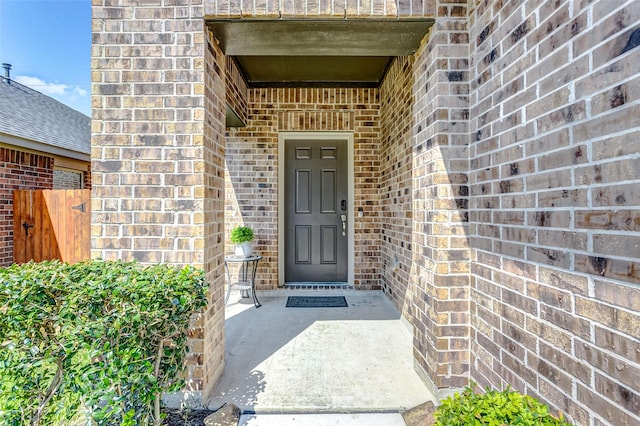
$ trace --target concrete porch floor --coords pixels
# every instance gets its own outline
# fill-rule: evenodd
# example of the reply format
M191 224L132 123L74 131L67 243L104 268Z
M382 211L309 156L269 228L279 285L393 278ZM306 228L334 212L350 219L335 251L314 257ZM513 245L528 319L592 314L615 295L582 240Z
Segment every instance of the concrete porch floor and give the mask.
M326 291L282 290L257 293L263 307L255 309L250 299L244 299L234 292L226 308L226 365L225 370L207 405L214 410L224 403L233 403L246 413L266 414L285 413L380 413L380 418L436 399L413 369L411 333L393 304L379 291L332 290ZM345 308L285 308L288 295L345 296L349 306ZM259 424L246 421L245 424Z

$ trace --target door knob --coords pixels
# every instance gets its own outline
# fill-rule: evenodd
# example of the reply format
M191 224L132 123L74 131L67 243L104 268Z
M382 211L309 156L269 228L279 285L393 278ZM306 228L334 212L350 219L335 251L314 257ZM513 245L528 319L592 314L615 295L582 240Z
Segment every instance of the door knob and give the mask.
M342 236L345 237L346 235L346 227L347 215L343 215L345 214L341 215L342 227Z

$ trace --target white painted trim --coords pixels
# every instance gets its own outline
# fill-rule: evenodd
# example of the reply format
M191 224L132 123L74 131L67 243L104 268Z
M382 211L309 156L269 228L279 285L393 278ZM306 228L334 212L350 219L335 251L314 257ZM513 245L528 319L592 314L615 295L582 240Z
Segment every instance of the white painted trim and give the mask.
M355 240L354 225L355 216L354 207L355 186L354 183L354 136L352 132L328 132L279 132L278 137L278 250L278 286L284 286L284 271L285 265L284 261L285 253L284 222L285 196L284 190L285 178L285 170L284 166L285 160L285 144L287 140L311 140L322 139L327 140L342 141L347 143L348 163L348 230L347 241L348 257L348 283L354 286L355 276L354 267L355 261L354 244Z

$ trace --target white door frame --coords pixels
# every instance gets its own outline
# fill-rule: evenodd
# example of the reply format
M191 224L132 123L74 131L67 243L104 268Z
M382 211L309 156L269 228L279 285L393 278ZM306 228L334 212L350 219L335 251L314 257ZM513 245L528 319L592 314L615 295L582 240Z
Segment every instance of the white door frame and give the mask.
M279 132L278 137L278 287L285 285L284 277L285 265L285 238L284 234L285 226L284 214L285 210L285 190L284 192L286 170L284 166L285 162L285 145L287 140L316 140L320 139L336 141L342 141L347 143L348 163L348 183L347 181L348 199L347 244L348 260L348 284L354 285L354 221L355 217L354 210L354 197L355 193L354 184L354 137L352 132L330 132Z

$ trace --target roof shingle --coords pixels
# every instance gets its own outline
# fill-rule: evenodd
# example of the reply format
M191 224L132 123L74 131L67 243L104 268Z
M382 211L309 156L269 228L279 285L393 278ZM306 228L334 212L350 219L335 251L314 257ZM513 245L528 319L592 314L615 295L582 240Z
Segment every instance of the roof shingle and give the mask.
M52 146L86 154L90 154L91 146L91 118L67 106L52 98L12 80L8 81L0 77L0 132Z

